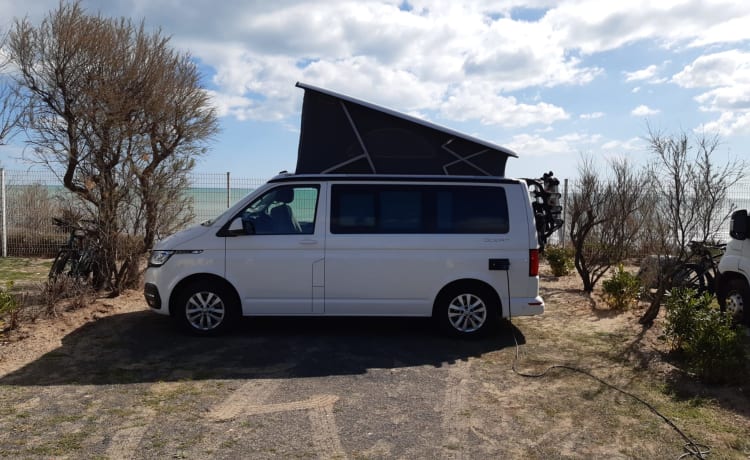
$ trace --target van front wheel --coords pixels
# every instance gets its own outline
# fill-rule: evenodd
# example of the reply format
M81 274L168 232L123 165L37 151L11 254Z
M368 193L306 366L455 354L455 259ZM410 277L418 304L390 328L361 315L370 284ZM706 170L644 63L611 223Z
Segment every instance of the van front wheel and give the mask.
M720 308L722 312L729 314L735 322L750 325L750 311L748 311L750 307L750 289L746 283L739 279L732 279L728 284L724 293L721 293L719 297Z
M440 296L437 301L435 313L443 329L455 336L468 337L480 336L487 330L495 317L496 307L493 294L487 288L469 285L462 285L447 289Z
M236 307L233 302L233 298L226 288L214 283L203 281L194 284L183 290L176 300L175 320L188 332L198 335L216 335L225 331L231 324L235 318Z

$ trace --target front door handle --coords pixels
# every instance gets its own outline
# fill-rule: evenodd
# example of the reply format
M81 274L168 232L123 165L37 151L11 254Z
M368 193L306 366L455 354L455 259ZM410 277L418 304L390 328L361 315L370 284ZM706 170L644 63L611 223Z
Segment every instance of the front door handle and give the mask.
M317 240L311 239L304 239L300 241L301 246L302 245L313 245L318 243Z

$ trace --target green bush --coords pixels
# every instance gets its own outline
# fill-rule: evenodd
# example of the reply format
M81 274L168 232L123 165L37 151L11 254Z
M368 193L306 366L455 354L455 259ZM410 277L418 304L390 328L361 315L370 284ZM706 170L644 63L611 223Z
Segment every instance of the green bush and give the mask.
M20 311L20 307L14 295L10 291L13 286L13 282L9 281L6 285L5 289L0 288L0 331L14 329L18 324L18 316Z
M691 289L674 289L666 302L666 324L665 333L671 339L673 348L684 352L687 369L703 380L709 382L729 382L738 379L744 370L746 362L741 334L733 327L732 318L711 307L712 297L708 294L699 296Z
M613 309L618 310L624 310L628 308L637 301L641 288L639 279L634 275L624 270L623 264L619 264L616 271L610 279L603 281L602 285L604 301Z
M672 350L683 350L685 344L691 340L697 328L698 312L710 309L711 298L710 294L705 294L699 297L693 289L677 288L672 290L667 298L665 320L666 318L665 332L666 336L671 340Z
M573 259L574 255L574 251L568 248L552 246L545 248L544 255L550 266L554 276L563 276L568 275L573 272L574 266Z

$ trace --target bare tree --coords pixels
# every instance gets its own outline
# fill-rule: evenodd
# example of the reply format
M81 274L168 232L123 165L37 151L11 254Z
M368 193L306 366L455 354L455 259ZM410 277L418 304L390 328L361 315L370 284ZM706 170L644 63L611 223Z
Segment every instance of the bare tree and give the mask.
M610 162L611 177L602 179L591 160L585 158L579 166L579 179L577 191L573 194L570 217L570 237L575 251L574 262L577 271L583 282L584 291L592 292L596 284L612 266L624 260L628 255L642 227L643 187L644 181L626 160L614 160Z
M161 32L147 33L143 25L135 26L128 18L113 19L89 15L76 3L62 4L36 27L27 20L17 20L9 37L10 57L20 70L19 83L29 96L30 108L24 122L37 161L47 166L60 177L64 186L82 200L98 224L103 257L99 276L104 286L117 293L138 278L138 259L153 243L157 230L170 226L169 221L185 214L183 207L175 213L173 203L190 208L185 198L186 174L194 166L194 158L204 152L206 141L217 132L217 120L206 93L200 86L198 69L188 55L175 52Z
M726 207L728 189L743 177L744 162L736 160L730 161L719 167L715 162L714 156L719 145L718 136L699 135L692 146L687 134L683 132L674 136L665 135L648 127L648 140L654 159L649 171L649 193L652 198L653 206L649 220L650 226L648 233L651 239L651 247L656 248L658 254L671 256L670 263L661 270L656 293L649 308L640 319L641 324L651 324L658 314L664 294L671 285L676 271L689 257L688 247L691 240L704 242L714 239L718 231L725 225L731 209Z
M6 40L7 36L2 32L0 32L0 145L4 145L16 129L21 116L23 100L12 78L8 73L10 60L5 51Z

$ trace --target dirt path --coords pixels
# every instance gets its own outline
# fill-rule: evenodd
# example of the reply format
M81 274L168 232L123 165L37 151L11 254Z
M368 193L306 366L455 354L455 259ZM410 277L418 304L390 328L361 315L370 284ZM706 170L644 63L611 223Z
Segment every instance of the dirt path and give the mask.
M612 314L578 292L576 278L543 279L547 310L544 316L516 319L491 337L477 341L456 341L436 334L429 321L410 319L263 319L247 321L229 336L213 339L190 338L175 331L167 319L149 313L137 291L66 315L61 321L37 321L24 332L29 337L0 347L0 458L373 458L676 458L682 453L679 436L639 404L583 376L556 371L544 379L525 379L510 371L515 354L514 335L522 342L520 367L534 372L556 363L577 364L616 384L647 398L701 442L712 445L715 458L746 458L750 453L750 402L744 389L733 387L688 390L684 385L670 385L675 369L662 361L658 326L645 332L637 326L635 313Z

